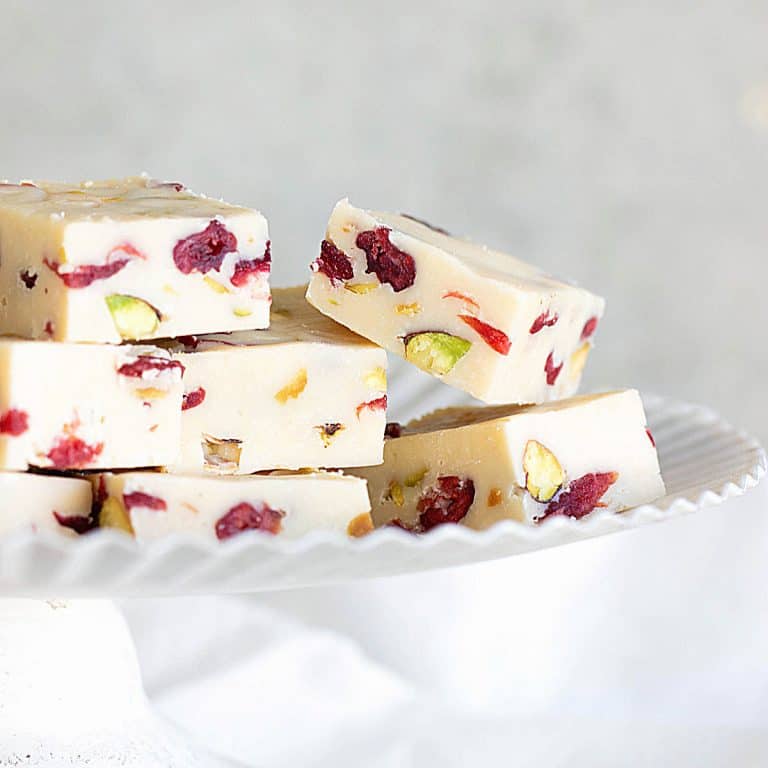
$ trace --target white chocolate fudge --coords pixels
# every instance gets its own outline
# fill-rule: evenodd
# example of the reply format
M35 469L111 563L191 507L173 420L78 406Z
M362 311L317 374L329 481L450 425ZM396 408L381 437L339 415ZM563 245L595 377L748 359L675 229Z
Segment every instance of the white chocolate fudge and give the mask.
M260 213L193 194L179 183L160 183L143 176L123 179L69 184L46 182L0 183L0 334L61 341L114 342L243 329L268 327L270 252L267 223Z
M154 472L130 472L118 474L105 474L93 479L103 490L98 520L101 527L119 528L133 535L142 543L173 533L185 533L211 540L224 540L248 530L259 530L269 534L295 538L319 529L361 536L373 529L365 481L337 473L280 473L225 477L194 477Z
M176 461L180 436L183 368L166 350L146 345L128 346L57 343L0 338L0 469L24 470L30 467L52 468L61 470L160 466Z
M394 524L415 532L425 532L442 523L459 523L479 530L505 518L534 524L558 514L580 519L597 508L617 512L657 499L665 494L653 438L648 431L642 402L635 389L585 396L539 406L506 406L443 409L407 425L398 437L386 439L383 465L354 472L368 480L375 526Z
M36 531L49 530L73 536L79 533L84 533L92 528L91 510L92 500L91 483L84 479L15 472L0 472L0 497L3 501L0 513L0 535L24 529Z
M555 279L516 258L454 237L408 216L361 210L342 200L333 210L306 298L323 313L432 374L487 403L539 403L564 398L576 392L596 328L604 308L604 301L591 293Z
M246 474L267 469L333 468L378 464L382 459L386 404L386 352L320 314L304 300L305 287L274 290L271 329L187 338L184 344L171 344L175 359L185 367L180 461L169 468L173 471Z

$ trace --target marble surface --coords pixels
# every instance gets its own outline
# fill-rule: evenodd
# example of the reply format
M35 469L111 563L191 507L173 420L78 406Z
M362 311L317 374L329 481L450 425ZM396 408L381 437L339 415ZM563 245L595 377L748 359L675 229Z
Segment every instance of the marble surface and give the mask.
M760 0L691 4L612 2L608 0L478 0L473 3L358 2L205 3L185 0L49 4L44 14L25 0L3 0L1 91L6 105L0 127L0 174L10 177L95 177L147 170L159 176L182 179L197 189L261 208L271 220L277 283L303 280L334 202L344 194L365 206L408 211L541 263L555 273L572 277L608 297L608 310L585 386L628 385L710 405L746 429L768 439L768 415L763 395L768 363L765 346L768 221L768 50L764 43L768 6Z

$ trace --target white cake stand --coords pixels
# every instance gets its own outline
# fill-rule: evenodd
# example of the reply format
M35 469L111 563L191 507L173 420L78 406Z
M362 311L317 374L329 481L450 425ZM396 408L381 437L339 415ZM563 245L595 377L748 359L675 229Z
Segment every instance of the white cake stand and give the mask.
M253 532L214 546L176 535L143 548L115 531L100 531L80 539L25 533L0 539L0 594L8 599L0 599L0 766L104 768L221 768L231 764L203 754L153 713L143 691L133 645L125 623L108 599L118 597L266 591L407 573L516 555L661 521L723 502L754 487L766 473L766 455L757 442L704 408L648 396L645 400L649 423L657 442L668 495L660 501L617 515L594 513L580 522L557 517L535 527L505 521L482 534L446 525L421 538L393 529L378 531L362 540L316 534L291 542Z

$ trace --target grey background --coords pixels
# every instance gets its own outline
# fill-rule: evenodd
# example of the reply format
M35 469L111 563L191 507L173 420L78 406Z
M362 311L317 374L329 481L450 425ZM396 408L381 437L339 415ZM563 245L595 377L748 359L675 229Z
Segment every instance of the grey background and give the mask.
M354 3L284 1L279 3L193 2L43 2L0 0L0 177L72 178L115 176L144 170L262 210L271 220L276 283L298 283L315 254L332 204L345 194L362 206L408 211L533 261L607 296L608 310L587 375L586 386L628 385L711 404L742 426L768 439L768 411L762 402L768 368L764 295L768 268L768 44L768 5L762 0L691 3L668 0L559 2L555 0Z

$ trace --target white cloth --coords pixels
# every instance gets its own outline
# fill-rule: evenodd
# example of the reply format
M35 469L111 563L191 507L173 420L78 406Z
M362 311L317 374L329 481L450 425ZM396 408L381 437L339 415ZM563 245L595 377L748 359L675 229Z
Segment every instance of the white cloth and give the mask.
M318 766L384 768L423 766L562 766L592 768L623 766L755 766L768 764L768 483L743 497L692 516L628 533L502 561L418 575L267 595L126 601L123 606L135 635L147 690L159 709L210 749L249 766Z

